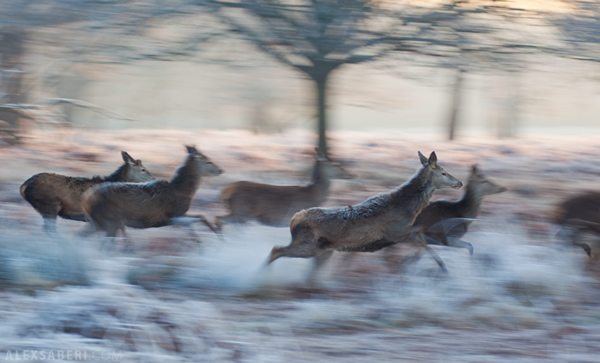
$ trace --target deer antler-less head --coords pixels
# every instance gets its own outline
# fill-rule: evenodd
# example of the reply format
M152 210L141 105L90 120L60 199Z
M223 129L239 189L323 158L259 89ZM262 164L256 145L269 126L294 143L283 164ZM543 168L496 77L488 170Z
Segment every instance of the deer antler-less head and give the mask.
M476 188L480 191L481 195L491 195L500 193L505 192L507 188L500 186L489 180L485 178L476 164L471 166L471 173L469 179L469 185Z
M140 159L135 160L125 151L121 151L122 158L128 167L127 172L127 179L132 181L139 182L145 182L150 181L155 179L147 169L143 165Z
M207 157L203 154L197 150L195 146L185 145L186 149L188 153L188 157L193 159L199 166L201 176L216 176L220 175L223 171Z
M432 183L436 189L445 188L449 188L449 187L457 189L462 187L463 183L445 171L442 167L437 164L437 158L436 154L433 150L427 159L419 150L418 154L421 162L424 167L429 169L432 174L431 175Z

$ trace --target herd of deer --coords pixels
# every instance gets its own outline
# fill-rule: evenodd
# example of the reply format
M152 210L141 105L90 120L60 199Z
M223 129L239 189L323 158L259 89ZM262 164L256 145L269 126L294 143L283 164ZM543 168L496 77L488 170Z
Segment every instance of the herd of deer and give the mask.
M428 251L442 269L446 270L443 260L427 245L442 245L467 249L472 256L474 247L461 239L480 212L483 196L505 192L506 188L497 185L483 176L474 164L463 197L455 201L440 200L429 203L434 191L441 188L461 188L463 184L440 166L434 151L428 158L418 152L422 166L409 181L391 191L376 195L359 204L334 208L319 207L327 196L331 179L348 179L352 177L340 164L317 152L310 185L302 186L281 186L242 181L233 183L222 189L221 198L230 211L229 215L217 217L215 228L203 215L186 215L203 176L219 176L223 171L193 146L186 146L188 155L171 180L156 180L145 168L140 160L135 160L127 152L121 151L124 164L109 176L89 178L72 177L48 173L36 174L23 183L20 189L21 195L43 216L45 232L52 235L56 233L56 216L67 219L91 222L92 230L105 231L107 238L114 238L119 230L125 233L125 227L148 228L182 224L183 219L190 223L200 221L220 235L225 223L243 223L253 220L269 226L290 226L292 241L288 246L273 248L267 261L267 265L281 257L316 258L312 275L336 251L359 252L372 252L401 243L417 243ZM586 232L600 234L600 192L588 192L566 200L557 207L553 222L561 226L560 236L581 247L591 256L590 246L578 240L580 234Z

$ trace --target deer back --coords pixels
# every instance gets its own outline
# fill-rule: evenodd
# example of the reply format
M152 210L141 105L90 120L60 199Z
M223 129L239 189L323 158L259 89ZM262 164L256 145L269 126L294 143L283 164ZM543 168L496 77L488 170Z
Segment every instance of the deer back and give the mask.
M600 225L600 192L590 191L569 198L561 202L555 209L552 219L554 223L561 224L578 223L575 221L584 221Z

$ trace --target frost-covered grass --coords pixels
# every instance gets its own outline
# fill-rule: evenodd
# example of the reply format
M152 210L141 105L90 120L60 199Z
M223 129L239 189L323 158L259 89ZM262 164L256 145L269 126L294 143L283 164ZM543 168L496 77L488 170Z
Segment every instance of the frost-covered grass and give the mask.
M328 205L352 204L404 182L418 167L417 151L437 151L441 166L464 181L471 163L477 162L487 177L510 188L510 192L485 198L480 218L464 238L475 246L473 258L466 250L433 246L450 270L445 276L426 251L414 262L401 266L400 272L392 272L384 258L386 251L349 257L337 252L320 273L316 287L305 282L313 261L281 258L267 268L263 265L272 247L290 243L289 229L257 225L225 226L224 242L202 226L194 227L203 242L198 245L183 227L127 231L136 248L133 254L122 254L119 243L112 249L102 249L102 236L80 237L84 223L58 220L59 238L50 238L41 231L41 217L17 194L20 183L36 172L51 171L84 176L109 174L120 162L118 150L127 150L160 177L169 177L185 156L182 143L194 143L226 172L220 178L205 178L191 208L211 219L226 212L218 201L218 191L227 183L241 179L287 184L306 183L311 162L312 139L302 132L275 136L254 136L243 131L134 131L89 133L70 130L57 135L34 135L24 148L0 149L7 173L0 175L0 338L0 361L16 350L70 350L92 352L121 351L120 360L133 362L206 361L276 362L287 361L336 361L351 362L407 360L473 362L520 361L596 361L600 353L600 289L593 265L581 249L570 247L555 238L556 229L545 221L552 205L563 196L594 187L600 169L592 140L528 139L502 142L481 139L471 142L446 143L433 138L389 134L333 133L332 151L358 179L334 182ZM463 191L441 190L433 198L457 198ZM417 251L411 247L389 252L400 258ZM98 155L94 162L77 159L86 150Z

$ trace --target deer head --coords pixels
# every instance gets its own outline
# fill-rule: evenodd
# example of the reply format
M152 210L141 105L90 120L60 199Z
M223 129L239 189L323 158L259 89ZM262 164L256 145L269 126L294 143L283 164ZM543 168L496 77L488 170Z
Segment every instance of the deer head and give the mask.
M462 187L463 183L445 171L442 167L437 164L437 157L434 151L430 154L429 158L426 158L419 150L418 154L422 164L424 167L429 169L430 173L430 177L432 181L433 186L437 189L444 188L453 188L458 189Z

